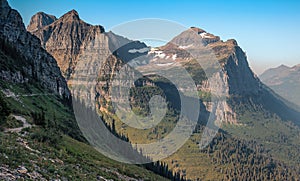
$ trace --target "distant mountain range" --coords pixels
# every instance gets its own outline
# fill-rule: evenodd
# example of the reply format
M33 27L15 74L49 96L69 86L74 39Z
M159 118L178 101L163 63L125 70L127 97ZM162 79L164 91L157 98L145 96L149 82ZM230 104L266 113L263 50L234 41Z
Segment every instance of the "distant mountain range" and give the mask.
M300 74L300 65L296 65L292 67L290 67L283 65L278 66L280 67L273 68L266 70L262 75L261 73L260 78L264 84L265 83L268 86L278 94L290 102L295 104L300 107L300 97L299 93L300 89L300 78L299 80Z
M0 179L10 178L9 172L14 173L12 176L23 178L48 179L60 179L101 180L110 178L121 180L161 180L173 178L179 180L299 180L300 170L300 113L291 106L284 94L277 93L273 86L289 85L293 90L292 83L297 83L298 67L290 68L282 66L280 68L267 71L259 78L254 75L248 64L246 55L235 40L222 41L219 37L199 28L192 27L183 32L162 47L149 47L143 42L133 41L105 30L103 26L89 24L83 21L75 10L71 10L59 18L40 12L33 16L26 30L18 12L10 8L6 0L1 0L0 14L1 62L0 70L1 98L1 129L6 130L9 126L19 124L17 120L11 119L12 115L24 116L33 127L27 128L21 133L13 134L1 131L0 138L6 147L1 147L0 169L6 170L6 175ZM105 158L86 143L76 124L71 101L78 97L86 101L96 101L97 110L110 131L131 143L147 143L156 141L164 137L175 128L181 108L179 95L192 102L200 104L201 109L196 128L187 142L175 153L149 169L151 172L141 167L119 163ZM130 100L130 104L135 113L144 116L149 114L149 101L152 95L160 95L167 100L168 111L162 122L153 128L145 130L134 129L124 123L116 116L112 107L111 86L116 74L125 65L126 76L143 75L138 82L122 81L119 86L134 85L130 93L130 99L121 93L119 102ZM177 67L184 67L191 76L197 88L198 98L188 94L191 88L186 86L177 91L172 82L154 74L159 71L166 71L170 77L181 79L176 73ZM214 115L216 122L222 125L216 136L206 148L199 150L199 143L208 118L208 114ZM83 86L88 86L92 79L86 78L87 72L94 74L95 85L90 86L89 92L82 92L82 86L77 89L74 81L80 81ZM212 95L220 88L224 89L226 97L218 102L213 109ZM220 69L201 53L192 55L188 52L202 52L208 50L212 50ZM24 158L15 156L8 144L17 144L18 152ZM212 85L208 80L213 77L222 81ZM203 59L204 66L200 66L193 56ZM32 155L32 159L26 159L25 155ZM276 93L266 86L268 84ZM135 68L134 73L129 71Z

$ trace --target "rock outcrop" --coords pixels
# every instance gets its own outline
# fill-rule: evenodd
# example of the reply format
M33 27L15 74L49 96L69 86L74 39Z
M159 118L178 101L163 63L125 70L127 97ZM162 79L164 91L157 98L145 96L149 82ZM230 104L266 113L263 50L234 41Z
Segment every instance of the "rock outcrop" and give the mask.
M109 94L105 87L111 83L111 74L114 74L116 69L120 69L119 65L130 60L147 53L148 52L137 52L129 53L130 50L135 49L148 49L145 44L138 41L133 41L117 35L112 32L105 32L103 27L99 25L91 25L80 19L78 14L75 10L71 10L54 22L46 26L41 27L36 31L31 31L31 33L38 37L41 41L41 45L56 59L62 73L68 82L69 86L72 87L72 92L74 97L84 97L85 100L94 101L95 96L98 95L109 100ZM98 83L91 84L94 80L98 80ZM107 77L106 82L102 81L106 75ZM96 93L94 86L98 84ZM33 19L38 15L35 15L31 18Z
M86 40L91 41L95 35L91 35L91 33L103 33L105 29L101 26L93 26L85 22L80 19L78 14L75 10L71 10L57 20L47 26L43 27L35 31L28 30L36 36L41 40L41 45L56 59L59 66L65 78L69 79L77 63L79 54L84 51L83 45ZM32 19L36 16L35 14Z
M104 57L114 53L119 56L123 56L122 59L128 59L132 58L133 54L128 54L128 52L123 52L131 47L136 47L143 48L147 46L145 44L137 41L132 41L117 35L111 32L106 32L102 26L98 25L91 25L81 20L78 14L74 9L65 14L57 20L50 24L46 26L41 27L37 30L32 31L31 29L28 29L31 33L38 37L41 41L41 45L56 59L59 66L65 78L69 80L74 72L75 67L79 61L85 61L82 57L96 52L95 48L101 48L101 55L99 50L97 56ZM95 37L100 38L99 40L101 43L100 47L93 47L93 41L95 41ZM37 14L32 17L33 23ZM128 48L119 49L121 46L125 46ZM118 48L118 52L114 52L117 50Z
M43 12L38 12L38 13L34 15L31 19L30 23L27 27L27 30L30 32L34 32L52 23L58 19L55 16L47 14Z
M43 87L53 92L65 97L69 97L70 93L65 80L62 76L59 67L58 67L55 59L45 50L41 47L40 40L29 32L27 32L20 15L16 10L12 9L8 4L6 0L0 0L0 35L2 50L7 52L18 61L16 65L13 66L14 68L7 70L1 70L0 77L6 81L19 82L21 83L31 81L39 84Z

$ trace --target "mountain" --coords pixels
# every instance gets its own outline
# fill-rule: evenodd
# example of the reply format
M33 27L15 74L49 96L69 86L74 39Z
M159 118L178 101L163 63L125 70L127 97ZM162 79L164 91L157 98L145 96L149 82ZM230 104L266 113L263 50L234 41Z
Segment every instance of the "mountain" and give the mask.
M4 45L4 53L7 51L14 56L14 52L10 51L8 47L13 46L14 51L19 52L22 57L16 57L14 58L21 62L12 62L6 66L6 62L0 62L3 68L0 74L3 80L20 83L25 82L34 81L38 81L43 87L48 89L64 97L69 97L70 95L66 82L62 76L58 67L55 59L44 50L40 48L40 43L39 39L27 32L22 21L22 19L17 11L10 8L6 1L1 1L1 12L0 16L1 24L0 33L1 45ZM20 66L20 70L13 70L15 65ZM5 50L6 47L8 50Z
M29 28L35 25L34 24L30 24L35 22L35 17L39 15L37 14L33 16L30 23L28 27L28 31L29 31L39 38L43 47L56 59L59 66L64 76L68 78L70 75L76 64L76 57L79 53L81 49L80 48L84 40L89 33L95 30L97 33L101 33L104 31L102 26L97 27L93 27L90 25L80 20L78 14L75 10L71 10L57 20L51 23L44 26L38 27L40 28L33 31Z
M102 26L98 25L91 25L81 20L78 14L75 10L71 10L52 23L37 30L38 31L30 32L41 40L41 44L57 61L62 73L70 86L75 87L73 90L73 97L77 97L78 95L83 96L88 100L93 100L96 94L93 87L89 87L91 91L86 93L81 91L82 90L77 91L75 86L71 85L78 83L88 85L91 78L96 78L98 69L102 66L110 70L114 68L114 63L106 61L110 58L115 59L119 58L126 62L131 59L139 56L145 54L145 52L141 53L137 52L133 53L128 53L129 50L134 49L147 49L147 47L144 43L137 41L133 41L117 35L112 32L106 32ZM85 77L87 76L86 72L89 72L89 77ZM104 95L103 96L108 97L108 95ZM90 65L96 65L94 66L88 66ZM35 14L32 19L36 16ZM85 78L86 80L82 82Z
M55 16L47 14L43 12L39 12L32 17L30 22L27 28L28 31L33 32L34 32L45 26L46 26L52 23L58 19Z
M284 98L290 102L298 106L293 106L295 107L300 106L300 97L298 93L300 89L300 83L299 79L300 73L300 65L296 65L292 67L284 66L286 65L281 65L281 66L267 70L263 73L260 76L261 81L271 88L271 89Z
M146 75L155 74L155 71L163 70L168 71L170 75L173 71L176 77L176 67L183 65L192 76L196 84L198 90L204 94L208 94L223 88L225 93L223 95L227 96L227 100L222 103L222 109L226 109L226 111L219 111L223 116L219 115L217 119L224 122L235 123L239 122L234 117L234 115L239 112L234 111L234 105L229 105L236 101L247 101L253 98L257 101L256 104L271 112L275 113L285 120L290 120L299 126L299 113L286 105L284 101L267 89L256 76L249 67L246 55L235 40L231 40L223 41L218 37L198 28L193 27L188 30L180 34L164 46L157 48L152 52L150 52L150 59L148 64L142 64L136 68ZM209 84L207 77L216 77L221 81L210 85ZM204 51L213 51L214 58L210 56L207 58L202 52ZM191 55L192 51L200 52L200 54L194 53ZM196 59L200 60L201 65L194 60ZM212 65L216 62L218 62L219 66ZM150 73L149 70L155 70ZM201 40L199 44L199 36ZM216 78L212 80L217 80Z
M80 19L78 14L75 10L71 10L55 21L50 24L45 24L44 26L40 26L37 30L33 30L29 27L35 26L35 19L40 13L33 16L27 30L39 38L43 47L56 59L61 70L63 75L68 79L69 79L75 68L77 62L81 60L81 55L86 54L90 51L95 51L88 48L97 48L102 47L103 57L112 52L115 46L123 45L133 41L131 41L120 36L118 36L111 32L105 33L103 26L94 26L87 23ZM95 40L96 36L101 44L97 45L100 47L89 47L92 40ZM147 46L144 44L140 43L140 46L145 47ZM137 44L140 42L136 42Z
M117 121L116 125L124 134L128 134L129 139L133 142L142 143L146 141L153 141L165 136L172 130L174 125L170 124L176 116L177 106L172 103L177 97L167 92L173 92L170 82L154 74L164 71L167 76L179 79L183 78L178 73L178 67L183 66L192 77L199 92L200 104L203 104L201 115L208 111L215 116L215 122L222 122L222 131L215 141L217 145L213 141L208 148L200 151L198 146L207 117L200 117L197 129L187 143L174 154L165 160L173 169L179 171L189 179L247 179L245 172L251 173L251 178L265 178L286 177L277 172L290 166L290 172L299 173L299 168L294 169L295 165L299 164L299 142L294 139L299 137L299 112L290 107L282 98L275 94L258 79L249 67L246 55L234 39L223 42L220 38L201 29L192 27L176 37L164 46L151 49L147 54L129 63L152 81L152 85L157 86L165 92L167 100L171 102L172 108L175 113L167 115L158 127L141 132L137 132L129 127ZM273 174L267 176L260 172L255 176L253 171L254 167L248 159L250 158L266 160L256 165L262 169L267 167L266 162L276 162L275 167L271 169ZM212 94L217 94L216 90L223 89L226 100L217 101L216 109L212 109ZM230 149L230 144L234 148L232 151L240 155L238 159L233 159L233 154L227 151L224 158L220 157L220 153ZM189 95L189 86L179 89L179 94ZM149 102L146 95L139 93L140 102ZM212 50L215 57L212 58L203 52ZM207 81L212 77L221 81L211 82ZM150 111L139 105L137 110ZM148 88L148 95L152 95L153 91ZM216 60L219 64L218 68L212 61ZM140 92L147 91L147 88L140 88ZM211 170L204 169L203 164ZM242 146L249 151L241 150ZM249 154L243 159L243 154ZM262 155L259 159L255 155ZM195 60L200 60L201 65ZM248 172L243 168L248 167ZM238 173L241 176L233 176ZM236 163L245 162L240 165ZM116 118L112 113L111 117ZM139 137L134 136L139 133ZM224 141L219 141L226 137ZM242 145L235 145L237 143Z
M76 122L73 110L71 106L72 101L70 92L58 66L55 59L43 48L38 38L26 31L20 14L9 6L6 0L0 0L0 39L0 113L0 180L111 180L139 180L143 179L148 180L168 180L140 166L122 164L107 158L101 154L88 144L80 131Z
M170 168L181 173L186 179L201 180L245 180L249 179L264 180L268 179L287 180L297 180L299 175L299 132L299 113L288 106L286 102L262 83L249 68L246 55L235 40L222 41L219 37L199 28L193 27L183 32L164 46L153 48L148 47L142 42L132 41L111 32L105 32L103 27L90 25L81 20L77 12L72 10L51 24L47 25L32 33L41 40L41 45L55 58L72 91L72 96L91 103L95 102L99 112L105 123L115 127L114 131L127 136L131 143L147 143L156 141L164 137L173 130L177 122L181 107L179 96L193 103L199 103L201 110L197 126L189 140L175 153L164 160ZM130 78L143 74L139 81L122 80L119 85L121 88L127 85L134 85L130 93L130 106L134 113L144 116L149 114L149 103L151 96L160 95L167 99L168 113L156 127L145 130L134 129L123 123L116 115L112 106L111 89L113 80L122 67L126 67L123 74ZM206 127L209 112L216 118L215 122L223 124L221 128L211 143L205 148L200 150L199 145L203 131ZM196 85L199 96L189 95L192 89L178 73L178 67L184 67L191 76ZM176 78L183 83L183 87L177 91L172 82L154 74L160 71L165 71L170 78ZM221 98L215 106L212 98L222 90ZM120 92L119 100L124 103L128 98ZM131 113L123 116L130 119ZM201 66L195 59L201 59ZM220 81L210 82L210 78ZM214 54L212 62L210 53Z

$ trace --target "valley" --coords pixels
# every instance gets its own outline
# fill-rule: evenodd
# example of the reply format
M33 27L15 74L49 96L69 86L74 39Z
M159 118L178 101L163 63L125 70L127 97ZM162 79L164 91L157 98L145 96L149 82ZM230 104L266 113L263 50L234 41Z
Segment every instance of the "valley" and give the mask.
M107 30L101 25L92 25L82 20L76 10L72 10L59 17L40 12L34 15L26 29L19 13L10 7L6 0L0 0L0 119L0 179L7 180L23 179L32 180L179 180L300 180L300 110L297 106L297 96L289 94L285 89L286 79L296 81L298 74L291 68L281 67L282 76L274 70L268 71L258 78L249 67L247 55L234 39L223 40L218 36L196 27L186 29L164 45L159 47L151 47L140 41L126 38ZM174 131L180 135L173 140L168 137ZM143 145L157 145L147 150Z

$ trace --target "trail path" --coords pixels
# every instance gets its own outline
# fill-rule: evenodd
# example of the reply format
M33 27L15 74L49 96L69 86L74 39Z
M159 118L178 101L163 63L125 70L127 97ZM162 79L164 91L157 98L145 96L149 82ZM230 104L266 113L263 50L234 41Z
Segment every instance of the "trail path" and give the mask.
M33 125L29 124L25 118L21 116L13 115L15 118L16 119L22 122L23 124L23 126L18 128L10 128L5 130L5 132L14 132L19 133L22 129L27 128L31 128L32 126Z

